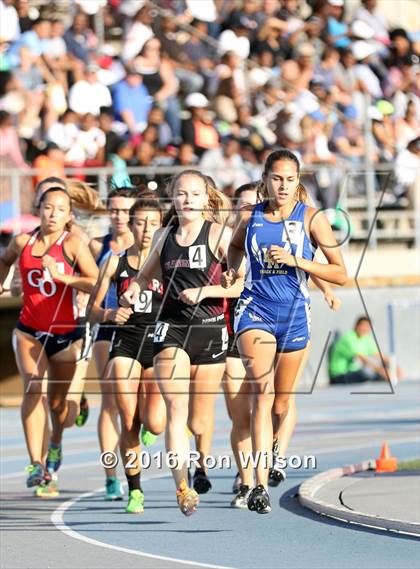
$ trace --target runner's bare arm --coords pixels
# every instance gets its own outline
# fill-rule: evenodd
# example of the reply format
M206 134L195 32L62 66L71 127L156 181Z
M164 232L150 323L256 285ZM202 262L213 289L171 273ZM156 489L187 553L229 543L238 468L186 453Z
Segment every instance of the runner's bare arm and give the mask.
M42 256L42 265L50 271L52 278L57 281L87 293L92 291L97 279L98 271L95 261L86 243L79 237L75 235L70 235L66 240L63 247L66 254L70 260L80 270L80 275L70 275L59 273L55 259L49 255Z
M15 263L23 249L29 239L29 234L21 234L12 238L6 249L0 257L0 294L4 293L3 284L6 279L13 264Z

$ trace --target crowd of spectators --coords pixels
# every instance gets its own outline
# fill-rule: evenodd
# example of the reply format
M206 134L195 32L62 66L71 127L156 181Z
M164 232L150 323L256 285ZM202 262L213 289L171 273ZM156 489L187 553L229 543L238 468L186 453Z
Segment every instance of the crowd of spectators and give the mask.
M43 171L38 177L62 174L64 167L114 165L113 184L125 184L128 166L154 166L193 165L213 176L220 188L229 194L242 183L259 179L265 155L275 146L285 146L297 153L306 169L316 172L305 180L314 198L325 207L334 207L344 167L362 168L367 155L365 125L372 120L373 145L369 158L372 162L396 164L393 188L396 199L406 196L420 159L419 125L420 95L419 37L389 23L374 0L360 0L360 4L337 0L160 0L152 4L143 0L100 0L45 2L22 0L0 0L0 157L22 168L33 166ZM364 185L355 183L351 191L364 193Z

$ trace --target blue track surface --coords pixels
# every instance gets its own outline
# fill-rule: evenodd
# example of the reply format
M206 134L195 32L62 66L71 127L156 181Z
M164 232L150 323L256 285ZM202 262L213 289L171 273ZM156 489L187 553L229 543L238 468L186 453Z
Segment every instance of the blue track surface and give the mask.
M306 566L317 568L356 567L402 567L417 566L420 559L420 543L412 538L347 525L314 515L300 506L296 498L298 486L306 478L320 471L377 456L383 441L388 440L394 455L401 459L420 457L418 433L419 385L411 382L400 386L396 394L368 395L351 395L348 388L336 388L298 397L298 424L290 450L291 454L317 456L317 470L289 470L286 482L271 492L273 511L271 515L261 516L251 512L234 510L229 507L234 470L214 470L211 474L213 490L202 498L198 512L189 519L181 515L176 504L173 483L165 471L144 472L145 512L141 517L124 514L124 503L105 503L99 489L103 484L103 476L99 466L95 427L97 409L93 409L87 427L66 431L63 464L61 475L62 499L47 504L49 515L64 501L73 500L61 514L61 528L77 532L78 539L86 538L113 546L159 556L227 567L275 567L300 568ZM2 465L1 469L2 491L6 499L20 496L22 500L30 493L23 488L24 478L21 474L26 462L18 410L2 410ZM221 398L218 405L213 455L227 454L229 450L228 437L229 423ZM76 556L80 542L69 535L66 540L75 553L75 567L81 565ZM24 500L28 513L40 503L32 499ZM12 508L7 520L7 528L12 529L15 512ZM168 562L157 558L153 567L165 567ZM156 444L150 452L163 451L162 444ZM44 541L40 539L31 546L42 548ZM33 567L28 543L28 567ZM20 544L25 545L25 535L22 531ZM51 531L58 532L49 520Z

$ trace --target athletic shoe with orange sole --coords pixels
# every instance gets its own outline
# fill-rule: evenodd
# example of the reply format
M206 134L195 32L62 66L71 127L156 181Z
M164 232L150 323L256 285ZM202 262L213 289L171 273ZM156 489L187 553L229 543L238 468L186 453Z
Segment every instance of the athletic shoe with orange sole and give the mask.
M197 493L194 489L188 487L187 483L184 478L181 482L179 487L176 492L177 499L179 507L181 511L184 515L189 516L193 514L196 510L199 502L199 497Z

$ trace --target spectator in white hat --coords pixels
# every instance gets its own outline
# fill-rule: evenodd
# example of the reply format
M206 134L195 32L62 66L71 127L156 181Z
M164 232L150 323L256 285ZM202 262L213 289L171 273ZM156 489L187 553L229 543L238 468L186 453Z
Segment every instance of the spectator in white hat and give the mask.
M190 93L185 100L185 105L191 114L190 118L183 121L182 128L182 137L184 142L192 144L196 155L201 156L207 150L219 147L219 136L217 131L212 122L208 109L209 102L203 94L199 93Z
M352 47L352 51L357 63L355 66L355 75L359 82L360 90L371 95L375 99L379 99L383 97L383 94L380 82L378 76L373 71L369 65L371 61L372 56L376 53L376 49L374 45L362 40L353 43Z

